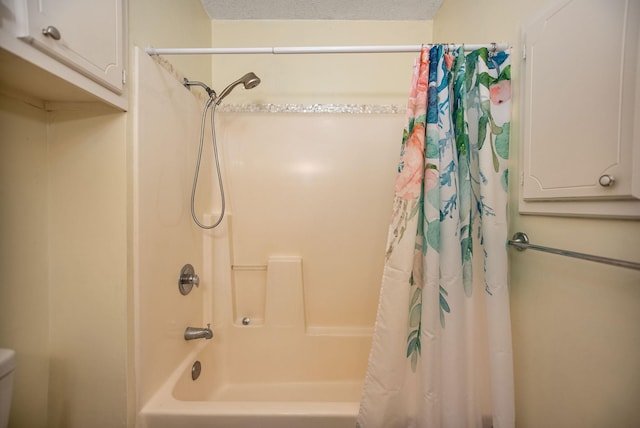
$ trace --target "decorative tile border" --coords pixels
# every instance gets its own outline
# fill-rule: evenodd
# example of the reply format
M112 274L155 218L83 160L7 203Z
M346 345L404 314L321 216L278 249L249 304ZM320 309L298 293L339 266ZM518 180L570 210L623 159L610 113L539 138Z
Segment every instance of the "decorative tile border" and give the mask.
M406 106L391 104L382 105L368 104L272 104L221 104L215 111L227 113L310 113L349 114L405 114L406 110Z

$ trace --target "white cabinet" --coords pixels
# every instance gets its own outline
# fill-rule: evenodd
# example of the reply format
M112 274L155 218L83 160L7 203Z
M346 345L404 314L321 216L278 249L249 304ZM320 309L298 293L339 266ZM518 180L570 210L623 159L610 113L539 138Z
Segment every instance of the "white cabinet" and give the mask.
M520 212L563 215L640 217L640 0L562 0L525 26L523 37L524 46Z
M102 101L120 109L127 109L125 85L125 67L126 55L124 15L125 0L0 0L2 9L2 20L0 26L0 63L3 67L3 74L0 78L0 85L6 91L45 101L47 103L58 103ZM37 82L32 77L37 75Z
M26 12L19 37L45 52L117 93L121 93L123 89L123 17L121 0L26 0Z

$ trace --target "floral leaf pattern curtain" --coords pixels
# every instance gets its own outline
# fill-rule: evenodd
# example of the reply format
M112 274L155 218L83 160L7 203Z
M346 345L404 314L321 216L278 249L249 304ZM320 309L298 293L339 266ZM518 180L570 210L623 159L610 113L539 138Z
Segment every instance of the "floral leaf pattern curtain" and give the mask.
M357 425L362 428L514 427L513 373L507 275L507 162L509 150L511 85L509 57L506 52L492 52L485 48L465 54L463 47L451 53L441 45L423 49L415 64L395 188L394 207L388 235L386 258L376 323Z

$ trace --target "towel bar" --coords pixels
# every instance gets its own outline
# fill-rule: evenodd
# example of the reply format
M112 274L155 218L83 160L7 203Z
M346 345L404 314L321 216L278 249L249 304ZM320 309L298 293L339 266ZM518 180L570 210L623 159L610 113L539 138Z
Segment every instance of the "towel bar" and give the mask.
M565 250L530 244L527 234L523 232L517 232L513 235L512 239L508 241L508 245L512 246L519 251L524 251L525 249L529 249L566 256L605 264L632 269L636 270L640 270L640 263L610 258Z

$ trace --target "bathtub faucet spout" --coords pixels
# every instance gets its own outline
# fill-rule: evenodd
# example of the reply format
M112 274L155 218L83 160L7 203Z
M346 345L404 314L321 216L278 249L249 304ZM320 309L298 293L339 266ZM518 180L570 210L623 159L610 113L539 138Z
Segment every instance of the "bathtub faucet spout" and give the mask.
M184 334L184 340L190 340L203 338L208 340L213 338L213 332L210 327L209 323L206 328L186 327Z

